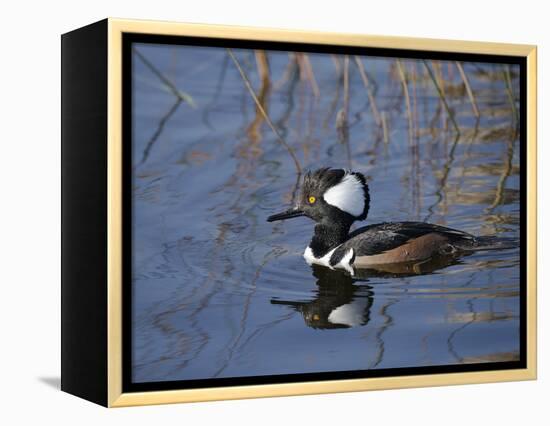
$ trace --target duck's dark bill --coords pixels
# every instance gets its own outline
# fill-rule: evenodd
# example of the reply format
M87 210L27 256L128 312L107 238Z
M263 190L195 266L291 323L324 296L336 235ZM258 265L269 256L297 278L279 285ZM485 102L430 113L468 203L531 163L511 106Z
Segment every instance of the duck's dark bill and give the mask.
M304 216L304 212L300 210L296 209L291 209L284 212L272 215L267 218L267 221L270 222L281 220L288 219L301 216Z

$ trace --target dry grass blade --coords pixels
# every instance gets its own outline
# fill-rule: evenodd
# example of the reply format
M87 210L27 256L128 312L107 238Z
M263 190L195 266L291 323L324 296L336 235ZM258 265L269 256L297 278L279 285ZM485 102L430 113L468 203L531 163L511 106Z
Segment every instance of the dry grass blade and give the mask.
M333 62L336 73L336 83L335 92L332 100L330 104L329 110L323 122L323 128L327 129L330 121L334 114L338 105L339 100L344 78L343 73L342 65L340 64L340 60L338 55L331 55L332 62Z
M413 133L413 124L411 106L408 85L406 77L401 61L397 58L396 62L402 85L405 98L406 106L407 110L408 124L409 129L408 133L409 137L409 144L412 145Z
M469 98L472 106L473 111L476 117L479 118L480 114L475 97L468 79L466 74L460 62L456 61L456 65L460 74L466 89Z
M385 112L382 112L381 117L382 126L383 130L383 138L385 146L387 146L389 142L389 135L386 117Z
M299 53L301 54L297 54L298 62L302 76L309 81L313 93L316 98L320 97L320 91L316 80L314 75L312 66L308 55L304 53Z
M379 110L378 110L374 96L372 92L371 86L363 64L358 56L354 56L355 62L359 70L360 75L364 85L367 91L367 95L370 103L374 118L378 126L382 126L382 119Z
M442 89L438 83L433 72L425 60L423 60L424 65L428 72L430 78L436 89L438 94L453 125L456 131L456 132L460 134L460 129L455 119L454 115L449 106L446 99Z
M283 146L287 149L293 160L295 164L298 174L302 174L302 168L294 151L291 146L287 144L274 125L256 95L250 81L246 75L239 62L233 53L231 49L226 49L229 55L234 63L240 74L246 87L254 101L258 110L263 116L267 123L278 139Z
M337 113L336 126L340 143L344 144L346 150L348 166L351 170L352 166L352 162L351 149L349 141L349 123L348 119L350 99L349 76L349 57L347 54L344 58L343 83L344 94L343 97L343 108Z
M349 113L349 102L350 98L349 87L349 56L346 55L344 58L344 73L343 78L344 92L343 107L346 118L346 120Z
M194 108L196 107L195 103L192 97L186 93L179 90L176 85L172 82L159 70L141 53L137 49L133 49L134 52L143 63L149 68L176 97L182 101L187 103Z
M266 52L263 50L255 50L254 53L258 74L260 81L260 86L259 91L256 95L266 114L268 113L267 106L268 98L271 86L269 63ZM256 113L254 119L248 128L247 133L252 142L257 143L261 142L261 128L262 124L265 120L264 116L258 108L256 108ZM256 149L256 153L260 152Z
M439 182L438 188L435 193L437 199L428 209L429 214L424 218L424 221L429 221L432 216L435 212L435 208L442 202L446 195L447 191L447 183L448 179L455 157L455 151L457 146L460 139L460 133L457 133L455 137L452 145L450 150L448 154L448 158L446 162L443 167L442 177Z
M514 123L517 123L519 118L518 112L516 107L512 85L510 68L507 64L504 69L504 78L506 89L512 112L514 120Z

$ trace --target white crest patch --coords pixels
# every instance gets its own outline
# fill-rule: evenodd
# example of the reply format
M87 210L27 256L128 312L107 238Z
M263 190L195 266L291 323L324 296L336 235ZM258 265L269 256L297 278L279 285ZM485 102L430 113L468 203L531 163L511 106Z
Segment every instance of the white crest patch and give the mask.
M340 183L328 189L323 196L324 200L329 204L356 217L360 216L363 212L365 207L365 202L363 185L359 179L354 174L346 173Z

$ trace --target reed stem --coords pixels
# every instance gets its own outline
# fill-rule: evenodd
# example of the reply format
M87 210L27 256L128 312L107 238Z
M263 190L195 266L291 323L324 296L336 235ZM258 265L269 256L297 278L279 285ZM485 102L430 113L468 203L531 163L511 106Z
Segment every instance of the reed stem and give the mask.
M430 78L436 89L438 94L453 125L457 133L460 134L460 130L453 113L450 108L448 104L442 89L438 83L433 72L425 60L423 58L423 63L427 70Z
M258 109L263 116L269 126L274 133L281 144L286 148L293 160L298 174L302 174L302 168L298 159L294 151L290 145L285 141L276 128L267 114L261 103L258 99L250 82L239 62L233 53L231 49L228 48L227 51L229 55L234 63L240 74L246 87L254 101Z
M316 98L320 98L320 91L314 75L310 60L308 55L304 53L298 55L298 62L300 67L301 73L303 73L304 78L308 80L311 86L313 94Z
M465 73L461 63L459 61L455 61L456 65L460 74L466 89L469 98L472 106L473 111L476 117L479 118L480 114L474 94L472 90L468 79L466 73Z
M409 131L408 130L409 140L409 144L412 145L413 137L413 126L411 106L408 85L403 67L401 61L397 58L396 61L403 89L407 111Z
M358 56L354 56L355 62L359 70L360 75L367 92L367 94L374 118L378 126L382 126L382 121L379 110L377 107L376 102L374 96L372 92L371 86L363 64Z
M132 50L144 64L155 74L174 95L179 99L187 103L195 109L195 104L191 96L179 90L173 82L172 82L161 72L141 53L136 49Z
M512 86L510 69L507 64L504 69L504 79L507 93L509 101L511 106L514 122L514 124L518 122L519 117L515 102Z
M387 123L386 116L385 112L382 112L381 115L381 119L383 131L383 140L386 147L389 143L389 137Z

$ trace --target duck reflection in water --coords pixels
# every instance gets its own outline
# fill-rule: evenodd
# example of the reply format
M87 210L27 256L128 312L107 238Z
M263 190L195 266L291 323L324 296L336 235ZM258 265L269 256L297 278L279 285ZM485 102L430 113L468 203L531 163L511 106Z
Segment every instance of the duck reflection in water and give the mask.
M368 285L368 279L373 277L396 278L417 275L428 274L451 265L460 263L459 258L454 256L442 256L423 262L393 264L371 269L356 269L354 277L342 270L331 269L320 265L311 265L313 275L316 279L317 288L314 300L283 300L276 298L271 299L272 304L288 306L301 313L307 326L317 329L337 329L354 327L366 325L370 319L370 312L375 295L374 286Z
M318 329L327 329L346 328L365 325L370 321L370 311L373 301L371 287L367 285L355 284L357 280L342 271L334 270L318 265L312 265L313 275L317 280L317 289L315 299L310 301L296 301L272 299L271 303L291 307L302 314L306 325Z

